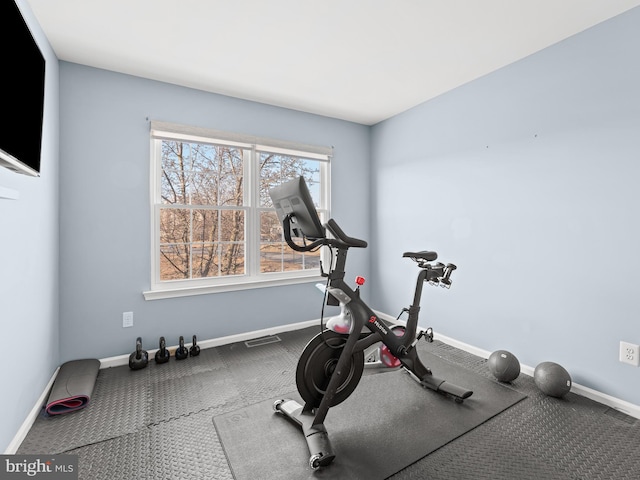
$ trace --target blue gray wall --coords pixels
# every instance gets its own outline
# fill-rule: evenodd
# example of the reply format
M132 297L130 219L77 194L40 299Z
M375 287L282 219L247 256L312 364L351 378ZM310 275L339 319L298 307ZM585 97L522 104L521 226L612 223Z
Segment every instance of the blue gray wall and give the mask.
M0 452L4 452L44 389L58 365L58 144L58 61L26 2L18 0L18 4L46 60L46 86L41 166L41 177L37 178L21 175L0 167L0 186L18 192L18 200L0 199L0 336L3 340L0 379L4 392L0 397ZM5 104L3 115L9 115Z
M555 361L567 368L575 382L638 405L640 401L640 369L618 362L619 340L640 344L640 305L637 292L640 263L640 188L640 7L375 126L372 130L373 179L372 276L375 280L373 295L379 309L393 314L410 302L416 268L400 256L407 249L436 249L442 260L458 264L452 290L425 288L422 324L446 335L488 351L510 349L524 364L535 367L541 361Z
M157 348L159 336L165 336L169 345L177 344L180 334L189 342L195 333L199 339L209 339L320 318L322 297L313 283L168 299L146 301L141 293L150 288L150 209L149 180L150 158L149 120L159 120L317 145L335 146L332 164L332 213L355 236L369 237L369 209L366 201L353 208L353 199L367 198L369 189L369 128L361 125L241 100L61 61L60 66L61 135L60 196L60 337L61 361L85 357L101 358L128 353L134 350L136 336L142 336L145 348ZM368 250L353 254L353 274L368 274ZM134 311L134 327L122 328L123 311Z
M333 215L351 235L367 239L371 247L352 253L348 278L360 274L370 277L364 290L374 307L393 315L410 302L416 268L400 256L404 250L435 249L443 260L459 264L451 291L426 288L421 323L453 338L487 350L510 349L528 366L547 360L563 363L578 383L639 405L638 369L617 362L619 340L639 343L637 286L640 198L634 181L639 177L640 117L640 9L636 9L371 128L355 124L221 96L58 61L27 7L25 13L48 60L42 178L28 178L0 169L0 186L18 191L20 200L0 200L0 332L7 341L0 381L13 392L0 398L0 450L9 444L59 364L70 359L128 354L139 334L152 349L159 336L212 338L318 318L320 297L312 284L145 302L141 293L149 287L149 118L307 143L336 146L332 170ZM134 328L122 329L122 311L134 311Z

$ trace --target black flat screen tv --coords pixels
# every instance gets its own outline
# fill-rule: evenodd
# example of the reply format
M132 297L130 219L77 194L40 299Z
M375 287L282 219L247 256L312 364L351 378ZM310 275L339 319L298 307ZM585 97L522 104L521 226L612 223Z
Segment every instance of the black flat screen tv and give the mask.
M3 106L0 128L0 165L23 175L40 176L45 86L45 59L18 7L14 0L0 0L0 65L2 70L0 85L0 102Z

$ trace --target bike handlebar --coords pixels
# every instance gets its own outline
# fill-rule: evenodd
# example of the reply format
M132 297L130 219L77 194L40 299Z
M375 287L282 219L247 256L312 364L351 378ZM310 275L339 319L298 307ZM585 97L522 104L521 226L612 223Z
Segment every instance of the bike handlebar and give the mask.
M350 248L351 247L366 248L368 244L363 240L347 236L334 220L330 218L325 226L333 235L337 241L327 238L314 239L313 243L302 245L298 245L293 241L291 233L291 224L290 215L287 215L282 223L283 231L286 243L294 250L300 252L309 252L323 245L331 245Z
M339 226L335 220L329 219L326 225L327 229L339 240L345 244L349 247L366 248L368 244L363 240L347 236L344 232Z
M302 246L296 244L293 240L291 234L291 224L290 215L287 215L282 223L283 231L286 243L295 251L302 252L308 252L313 250L321 246L326 244L327 240L326 238L317 239L310 244L306 244Z

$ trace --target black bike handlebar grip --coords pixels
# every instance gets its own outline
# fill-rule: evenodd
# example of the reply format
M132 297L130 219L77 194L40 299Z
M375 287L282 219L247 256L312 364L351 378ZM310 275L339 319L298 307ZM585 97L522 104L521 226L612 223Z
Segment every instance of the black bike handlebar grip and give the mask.
M311 251L320 246L326 244L326 239L324 238L315 240L310 244L301 246L296 244L293 240L291 236L291 224L290 215L287 215L283 221L282 224L283 231L286 243L295 251L302 252L307 252Z
M436 264L431 264L423 262L419 262L419 266L424 269L427 273L425 280L431 285L436 286L440 284L441 278L443 278L445 270L445 265L439 262Z
M453 271L457 269L456 265L450 263L448 264L447 264L445 268L443 277L440 280L442 286L446 288L450 288L451 284L451 282L450 278Z
M366 241L347 236L344 232L333 219L329 219L326 226L336 238L344 243L350 247L366 248L368 244Z

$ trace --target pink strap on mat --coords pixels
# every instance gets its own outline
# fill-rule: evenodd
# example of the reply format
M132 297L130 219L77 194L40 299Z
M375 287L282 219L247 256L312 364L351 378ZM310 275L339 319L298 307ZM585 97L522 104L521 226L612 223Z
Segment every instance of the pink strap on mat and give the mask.
M82 395L59 400L48 403L46 409L47 413L51 415L60 414L72 411L77 410L86 406L89 401L89 396Z
M50 415L55 415L62 414L78 410L86 407L91 398L100 366L100 361L96 359L85 359L81 360L75 360L64 363L59 370L51 390L46 406L46 412Z

